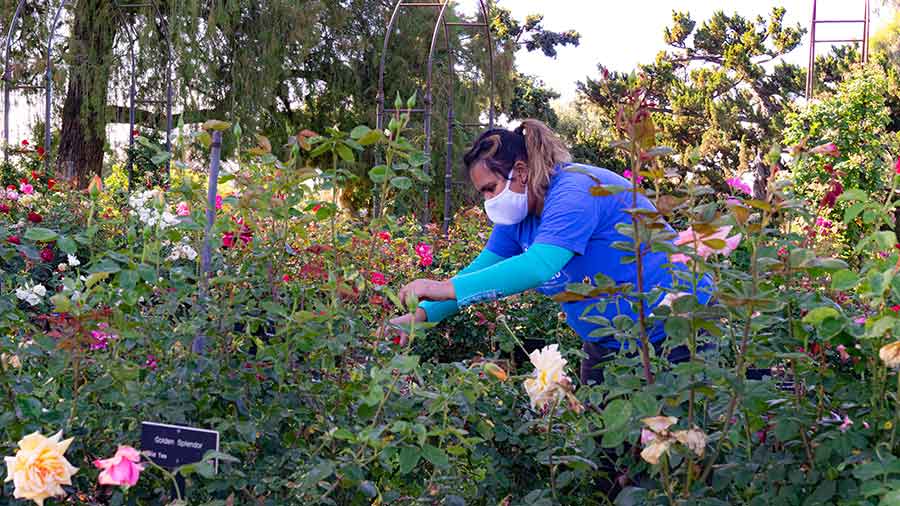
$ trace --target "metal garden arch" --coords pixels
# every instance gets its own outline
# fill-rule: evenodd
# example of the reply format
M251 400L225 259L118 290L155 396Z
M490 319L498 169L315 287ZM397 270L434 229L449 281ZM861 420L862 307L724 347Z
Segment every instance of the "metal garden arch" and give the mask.
M52 129L51 124L53 92L52 71L52 53L53 43L63 10L67 4L67 0L61 0L55 11L50 28L46 46L45 99L44 126L44 161L45 171L50 172ZM14 89L31 89L36 87L26 86L19 86L12 82L10 54L13 33L26 0L19 0L6 36L4 58L4 69L2 77L4 98L3 115L4 134L3 141L4 161L8 161L9 151L9 132L10 92ZM173 95L171 74L172 64L172 52L171 35L168 22L165 26L168 60L166 64L167 80L166 117L166 150L171 153L172 109ZM135 92L135 78L134 45L136 38L130 26L126 23L129 40L130 72L131 76L129 108L130 131L133 131L136 105ZM156 14L161 14L155 3L122 4L113 2L118 10L135 7L153 7ZM129 146L133 146L134 140L130 135Z
M402 10L408 8L435 8L439 9L433 32L426 65L426 80L422 107L410 111L423 114L425 141L424 149L427 161L423 171L430 174L431 166L431 150L433 98L432 94L433 62L439 34L443 30L448 56L448 68L450 73L447 116L448 122L447 154L445 162L444 183L445 190L443 232L447 233L450 223L453 170L452 165L453 131L456 127L476 126L463 124L457 125L454 112L454 89L455 71L452 53L450 31L454 27L482 29L486 39L489 59L488 64L489 98L488 127L493 127L495 115L494 70L494 52L493 41L490 29L488 9L484 0L477 0L481 22L449 22L446 18L447 11L451 4L451 0L446 0L427 2L416 2L397 0L386 30L379 67L378 90L376 98L377 108L376 127L383 131L387 114L399 111L385 107L384 77L391 36L399 20ZM429 193L426 186L424 193L424 220L429 221L428 198Z

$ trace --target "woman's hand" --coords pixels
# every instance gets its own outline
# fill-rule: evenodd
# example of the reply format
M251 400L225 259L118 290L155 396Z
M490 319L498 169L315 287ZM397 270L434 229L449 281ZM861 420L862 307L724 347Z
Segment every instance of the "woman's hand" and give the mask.
M402 304L406 305L413 295L419 300L438 301L456 299L455 290L451 281L439 281L427 279L418 279L402 287L398 294L400 300Z
M394 318L389 321L389 325L385 325L380 329L379 334L382 338L397 337L400 338L394 342L404 347L408 342L408 333L401 328L408 328L413 321L419 323L427 321L427 315L420 307L416 311L413 315L408 313Z

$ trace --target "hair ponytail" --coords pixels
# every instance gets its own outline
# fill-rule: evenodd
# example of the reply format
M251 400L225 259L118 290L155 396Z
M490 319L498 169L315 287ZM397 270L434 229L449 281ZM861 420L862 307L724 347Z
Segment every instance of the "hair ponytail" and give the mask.
M539 120L531 119L525 119L515 131L523 136L527 155L528 175L528 188L537 200L539 214L542 209L545 195L551 178L559 164L571 162L571 155L563 142L549 127Z
M469 171L477 162L483 162L488 169L508 179L515 163L523 160L527 165L528 183L528 191L536 199L538 215L542 211L545 195L556 166L571 161L571 155L563 142L552 130L539 120L526 119L513 131L502 129L491 129L483 132L464 156L464 164Z

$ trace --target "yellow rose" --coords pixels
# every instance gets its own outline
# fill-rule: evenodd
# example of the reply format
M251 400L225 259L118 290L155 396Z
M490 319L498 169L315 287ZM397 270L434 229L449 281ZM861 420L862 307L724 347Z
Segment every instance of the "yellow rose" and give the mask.
M71 485L71 477L79 470L72 466L63 455L73 439L61 441L62 431L48 438L36 432L24 437L18 443L19 449L14 457L4 457L7 468L7 477L5 481L14 481L14 497L31 500L41 506L46 498L66 495L61 485Z
M879 351L879 356L886 366L891 368L900 366L900 341L892 343L883 346Z

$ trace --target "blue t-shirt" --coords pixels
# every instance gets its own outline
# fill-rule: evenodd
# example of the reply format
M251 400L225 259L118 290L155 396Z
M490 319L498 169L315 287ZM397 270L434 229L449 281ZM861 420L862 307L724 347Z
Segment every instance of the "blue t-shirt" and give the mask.
M623 210L631 208L631 192L599 197L592 195L590 189L599 184L591 176L562 167L557 169L550 182L541 216L529 215L519 224L494 226L486 248L497 255L508 258L522 253L535 243L554 245L572 251L575 255L553 278L537 288L537 292L552 296L564 291L567 284L593 280L596 274L602 273L617 283L636 283L636 266L634 262L623 264L622 258L634 254L613 248L612 244L619 241L632 242L630 238L618 232L615 226L620 223L631 223L631 216ZM562 303L562 310L567 314L567 322L583 340L597 342L609 348L620 348L620 343L609 337L590 337L590 333L601 327L582 318L593 316L602 316L609 320L620 314L637 320L637 304L629 305L623 296L616 304L616 296L609 296L605 310L601 313L596 305L601 298ZM648 251L643 256L643 270L644 290L648 291L655 286L670 288L676 281L669 269L683 268L683 264L670 265L666 253ZM631 187L630 181L606 169L579 164L577 169L589 171L601 184ZM701 304L706 304L710 297L710 281L705 276L698 284L697 298ZM652 342L665 338L664 326L660 323L648 330ZM638 208L656 210L645 196L638 194ZM680 283L679 291L690 292L691 288ZM588 314L584 310L593 305Z

